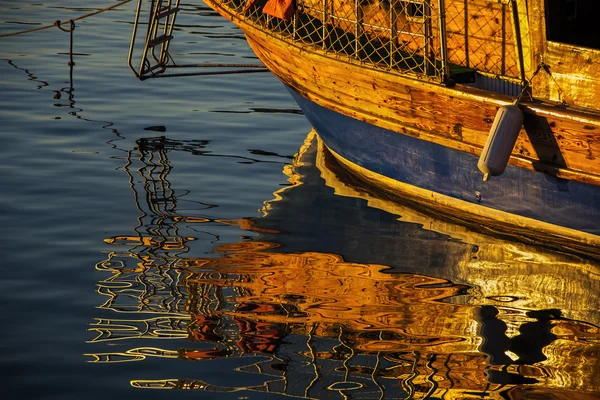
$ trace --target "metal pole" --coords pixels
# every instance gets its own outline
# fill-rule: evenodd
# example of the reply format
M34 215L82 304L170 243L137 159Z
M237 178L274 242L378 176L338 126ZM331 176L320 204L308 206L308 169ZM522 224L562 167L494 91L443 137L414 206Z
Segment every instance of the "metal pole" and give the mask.
M470 67L469 52L469 17L468 0L464 0L464 29L465 51L465 63L466 67Z
M159 64L165 64L166 62L165 58L166 54L166 48L168 45L168 41L162 43L160 48L159 59ZM163 36L167 36L169 32L169 21L172 16L168 16L164 21L163 32ZM168 0L167 3L166 8L170 8L172 0ZM161 8L159 8L158 12L160 12L163 8L161 3ZM158 20L157 23L159 23Z
M522 82L526 82L523 53L522 42L520 27L519 16L517 4L516 0L511 0L511 4L513 19L515 30L517 48L519 63L520 73Z
M135 16L133 29L128 56L128 65L135 75L139 78L140 76L132 65L132 57L135 45L135 41L138 27L139 17L140 12L141 8L142 0L138 0L138 3Z
M355 0L355 12L356 16L355 35L355 58L360 59L360 38L362 34L362 30L361 25L363 17L362 9L361 5L360 0Z
M397 24L397 12L395 6L397 5L392 1L390 4L390 31L389 68L391 69L394 67L396 51L397 51L396 42L398 37Z
M323 50L327 50L327 42L328 30L327 32L328 20L329 16L328 15L328 0L323 0L322 3L323 10L322 11L322 46Z
M167 35L171 36L173 33L177 11L179 6L180 0L176 0L174 4L169 3L170 10L174 12L171 15L167 16L167 20L165 26L168 20L169 24ZM169 59L168 53L168 49L170 44L170 40L165 43L164 51L161 55L161 60L165 65Z
M447 84L449 76L448 66L447 51L447 40L446 21L446 17L445 0L438 0L439 16L439 24L440 46L440 57L442 76L442 82Z
M153 36L155 37L154 29L155 29L153 20L152 16L157 5L155 3L156 0L152 0L152 5L151 3L150 10L149 23L148 23L146 39L143 51L142 52L142 59L140 65L139 74L138 78L144 74L144 68L147 63L149 64L146 59L150 42L150 38ZM141 5L142 0L139 0Z
M501 75L506 75L506 4L502 2L502 14L501 12L502 18L501 31L502 39L501 44L502 42L501 49Z
M431 75L432 64L431 51L432 45L431 47L432 32L430 0L423 0L423 8L424 38L424 71L425 75Z
M298 39L298 34L299 18L300 18L299 14L299 10L300 4L296 4L293 17L293 38L294 40Z

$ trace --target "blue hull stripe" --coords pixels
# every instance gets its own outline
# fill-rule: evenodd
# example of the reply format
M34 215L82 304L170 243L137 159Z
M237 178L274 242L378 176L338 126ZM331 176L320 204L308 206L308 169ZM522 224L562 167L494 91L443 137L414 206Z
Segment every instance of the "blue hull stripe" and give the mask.
M328 147L346 159L364 168L395 180L468 202L600 236L600 187L558 178L542 173L509 165L503 175L483 182L481 173L477 167L478 157L474 155L384 129L349 117L323 107L301 96L294 89L288 88L310 122Z

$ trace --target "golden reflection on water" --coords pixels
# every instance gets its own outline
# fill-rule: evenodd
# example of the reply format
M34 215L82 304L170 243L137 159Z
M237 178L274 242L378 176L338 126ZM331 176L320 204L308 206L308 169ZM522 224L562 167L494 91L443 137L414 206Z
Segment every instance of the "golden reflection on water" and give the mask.
M438 270L440 278L420 273L399 273L385 265L349 262L338 254L322 252L287 252L278 240L277 230L260 227L260 219L223 220L177 214L175 197L168 180L170 166L164 147L131 150L126 168L141 215L134 235L112 236L105 241L117 249L96 267L110 275L98 283L98 291L106 300L99 308L115 312L115 318L98 318L88 329L97 333L92 344L124 342L126 350L88 354L92 362L119 363L164 358L201 361L233 358L248 360L235 371L259 374L265 378L259 384L237 386L234 380L225 385L198 379L177 378L130 380L133 387L151 389L191 389L215 392L258 391L307 398L499 398L592 398L600 392L599 327L600 268L595 262L469 232L466 228L432 218L391 201L370 194L340 179L323 149L311 135L290 167L285 168L292 185L275 193L275 200L264 204L264 220L280 206L279 200L297 195L297 188L303 184L302 168L319 168L320 175L338 196L366 199L370 206L401 216L399 220L447 235L466 249L452 254ZM186 255L193 238L180 236L176 225L184 220L186 224L222 223L261 233L260 239L215 246L215 257L199 258ZM176 350L157 347L158 339L176 341ZM136 188L134 174L142 178L142 189Z

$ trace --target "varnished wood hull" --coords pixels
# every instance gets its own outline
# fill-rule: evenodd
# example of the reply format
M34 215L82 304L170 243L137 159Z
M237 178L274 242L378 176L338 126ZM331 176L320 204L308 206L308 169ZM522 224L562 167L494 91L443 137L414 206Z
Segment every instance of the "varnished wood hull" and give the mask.
M399 195L435 205L468 220L474 215L477 219L503 229L515 227L518 235L548 234L566 240L600 247L600 114L587 110L566 109L541 101L524 104L525 121L505 174L484 183L476 165L498 106L512 102L514 98L459 85L452 88L366 67L349 58L334 57L316 48L295 43L264 31L249 20L209 0L208 4L241 27L255 53L278 78L286 84L325 143L342 162L372 184L381 186Z
M588 184L554 178L542 173L509 165L502 176L483 182L477 168L478 156L394 132L348 117L307 100L291 88L291 93L328 148L339 161L367 182L380 187L401 198L428 204L466 222L473 222L472 217L477 221L520 236L532 237L550 235L563 239L566 246L569 241L600 247L600 187Z

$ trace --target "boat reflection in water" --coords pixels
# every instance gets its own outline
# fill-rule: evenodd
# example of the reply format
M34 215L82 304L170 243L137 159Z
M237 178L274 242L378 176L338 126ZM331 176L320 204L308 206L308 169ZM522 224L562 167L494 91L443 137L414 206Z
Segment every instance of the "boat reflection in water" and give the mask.
M176 147L165 139L150 140L131 153L127 170L135 192L132 169L144 179L147 203L138 202L142 213L135 236L118 236L106 239L116 250L96 266L111 275L99 283L99 291L108 300L99 308L132 315L98 319L89 329L98 333L91 342L97 346L120 340L120 351L109 348L88 355L93 362L112 363L167 358L180 359L164 378L133 379L129 384L140 389L192 389L220 393L242 391L267 392L302 398L362 399L413 398L536 398L555 399L594 398L600 391L600 318L599 314L600 268L598 262L561 252L480 234L407 207L353 185L352 179L337 167L312 133L292 164L285 169L291 185L275 193L275 199L265 203L262 218L225 220L177 214L175 195L168 182L169 163L164 148ZM182 237L177 227L204 223L236 225L255 232L254 237L216 247L211 258L194 258L187 253L194 237ZM223 376L234 376L217 381L208 376L192 376L189 360L205 363L229 359L238 359L231 371L220 371ZM138 339L148 339L153 344L143 347ZM253 379L237 379L242 371ZM188 369L177 376L183 362Z

